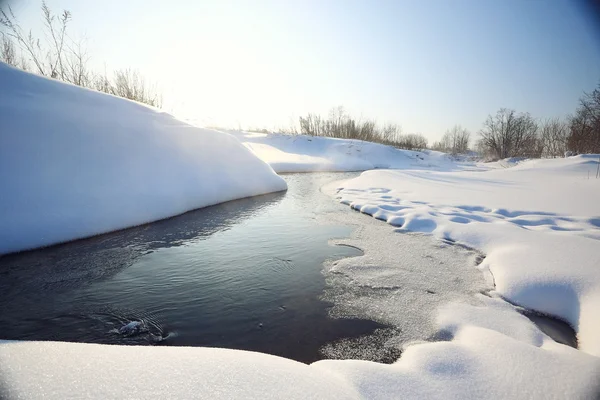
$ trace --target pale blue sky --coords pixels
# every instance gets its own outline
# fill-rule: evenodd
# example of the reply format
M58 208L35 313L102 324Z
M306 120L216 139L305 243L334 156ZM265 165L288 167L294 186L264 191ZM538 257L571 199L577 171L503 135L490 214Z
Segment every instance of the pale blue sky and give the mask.
M476 133L487 115L502 107L514 108L540 118L565 115L573 111L583 90L593 89L600 79L600 38L576 0L510 0L366 1L250 1L46 0L52 10L68 9L73 13L72 33L87 36L89 52L97 69L135 67L161 87L167 111L208 124L272 128L289 125L291 119L310 111L325 113L333 106L343 105L354 115L401 124L405 132L421 132L434 141L448 128L459 123ZM39 0L16 0L11 5L24 26L40 27Z

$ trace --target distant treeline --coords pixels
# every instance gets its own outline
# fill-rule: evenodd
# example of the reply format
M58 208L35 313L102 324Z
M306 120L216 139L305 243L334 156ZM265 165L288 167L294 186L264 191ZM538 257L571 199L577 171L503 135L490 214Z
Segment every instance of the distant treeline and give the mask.
M600 153L600 85L590 93L584 93L574 114L564 119L556 118L537 120L528 113L519 113L511 109L502 108L493 115L488 116L473 143L471 133L459 124L446 131L441 140L428 146L427 138L420 134L403 134L400 126L395 124L378 125L373 119L358 120L348 115L342 107L333 108L327 117L312 113L299 117L299 130L296 126L281 130L285 133L361 140L380 143L408 150L422 150L428 148L453 154L463 154L472 149L488 160L494 160L511 157L539 158L544 157L562 157L568 152L573 154Z
M457 125L448 130L439 141L428 146L428 139L420 133L403 133L399 125L391 123L380 125L373 119L356 119L347 114L342 107L333 108L327 116L310 113L299 118L298 125L281 130L286 133L370 141L411 150L422 150L428 148L454 154L463 154L473 149L487 159L500 159L510 157L562 157L566 152L579 153L600 153L600 85L590 93L584 93L574 114L564 119L554 118L539 121L527 113L520 113L504 107L486 118L474 141L471 132ZM44 40L35 37L30 30L24 30L10 7L0 10L0 60L10 65L57 79L158 107L162 106L162 99L155 87L151 86L137 71L128 69L114 71L110 77L105 73L94 72L88 67L89 59L83 40L76 41L67 33L72 14L65 10L59 15L53 13L42 0L43 34Z
M574 114L564 119L554 118L541 121L536 120L528 113L518 113L514 110L506 109L501 109L494 115L489 115L479 133L479 139L475 144L477 151L491 159L500 159L510 157L528 157L532 158L547 157L559 157L568 152L573 154L594 153L600 153L600 85L590 93L584 93Z
M338 107L332 109L327 117L323 117L317 114L310 113L305 116L299 118L299 130L295 126L282 130L286 133L337 138L362 140L390 145L400 148L412 150L422 150L427 148L427 140L422 134L403 134L400 126L393 124L388 124L380 126L373 120L358 120L353 118L346 113L343 107Z

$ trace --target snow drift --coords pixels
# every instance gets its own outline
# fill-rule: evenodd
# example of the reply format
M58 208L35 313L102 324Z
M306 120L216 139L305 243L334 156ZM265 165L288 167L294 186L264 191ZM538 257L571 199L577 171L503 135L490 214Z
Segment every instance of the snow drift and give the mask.
M0 193L0 254L24 250L90 236L154 221L222 202L286 189L286 182L234 137L225 133L193 127L157 110L131 101L27 73L0 63Z
M78 398L117 399L167 398L172 399L391 399L479 399L484 398L507 399L592 399L598 394L599 359L553 341L540 332L525 317L503 316L505 305L491 308L497 314L487 318L478 318L476 310L464 310L471 318L472 325L460 331L453 341L413 345L406 350L399 361L391 365L355 360L326 360L307 365L295 361L260 353L225 349L148 346L120 346L76 343L0 341L0 397L4 399L73 399Z
M404 169L462 169L463 166L455 162L446 154L430 150L418 151L404 150L381 144L351 139L343 139L302 135L267 134L236 131L229 131L260 158L269 164L276 171L280 173L324 171L362 171L381 168Z
M600 357L600 321L597 316L600 306L600 180L587 179L588 171L598 167L598 156L587 155L555 160L533 160L519 163L516 167L479 172L385 171L369 171L356 178L342 184L338 195L341 201L355 209L396 226L401 230L431 233L441 238L452 240L484 252L487 256L479 268L491 271L494 277L496 294L518 305L560 318L568 322L577 332L580 350Z

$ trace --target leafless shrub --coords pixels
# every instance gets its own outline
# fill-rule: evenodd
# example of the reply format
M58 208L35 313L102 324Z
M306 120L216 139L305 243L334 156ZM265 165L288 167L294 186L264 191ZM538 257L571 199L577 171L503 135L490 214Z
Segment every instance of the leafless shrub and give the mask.
M405 135L400 135L397 141L394 145L396 147L409 150L426 150L428 142L427 138L421 134L407 134Z
M127 69L116 71L113 78L109 79L106 74L102 75L95 73L87 67L90 59L83 41L74 41L68 33L68 28L72 17L70 11L64 10L59 14L54 14L43 0L41 7L42 12L45 40L34 37L31 31L25 31L21 26L11 7L0 9L0 33L2 37L0 52L1 59L8 64L28 71L33 64L33 71L45 76L61 80L77 85L94 89L158 107L161 107L162 100L155 87L149 86L139 72Z
M375 120L357 120L349 116L345 111L343 107L336 107L331 110L327 118L324 118L319 115L310 113L303 117L299 118L300 133L313 136L319 136L349 139L354 139L379 143L394 146L400 148L414 150L421 150L427 148L427 140L422 134L402 134L402 130L400 126L390 123L383 125L380 129Z
M0 44L1 45L0 52L0 60L4 62L9 65L13 66L18 67L17 55L16 53L14 44L10 38L5 34L1 32L1 37L2 41Z
M457 125L446 131L439 142L434 142L432 149L453 154L463 154L468 151L470 139L470 132L459 125Z
M580 100L580 104L574 116L571 117L569 123L569 134L567 140L567 149L579 153L600 153L600 84L592 93L584 93Z
M557 118L551 118L544 121L540 124L539 137L542 148L542 157L562 157L567 149L567 141L569 133L569 127L567 123Z
M22 28L11 7L9 5L6 11L0 9L0 24L6 30L5 35L16 41L25 54L34 65L36 70L39 74L55 78L62 79L62 75L64 71L65 43L66 33L68 25L71 19L71 15L69 11L65 10L59 15L54 15L43 0L42 3L42 10L44 25L44 33L47 39L45 46L39 39L33 36L31 30L26 33Z
M510 157L540 157L542 150L537 136L538 126L534 119L527 113L518 114L513 110L503 108L498 111L495 116L490 115L485 122L483 127L479 133L481 139L479 146L484 149L486 153L490 153L499 159Z
M126 69L124 70L119 70L115 72L113 81L109 86L110 93L127 99L136 101L156 107L161 107L162 103L162 99L153 88L150 87L142 76L135 70Z

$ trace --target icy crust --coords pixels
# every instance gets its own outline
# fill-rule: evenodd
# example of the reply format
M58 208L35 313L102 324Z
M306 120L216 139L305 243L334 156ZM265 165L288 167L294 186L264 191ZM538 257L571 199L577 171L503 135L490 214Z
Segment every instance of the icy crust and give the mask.
M570 323L578 334L580 350L600 357L600 273L598 269L600 262L600 186L598 180L587 179L587 170L597 166L597 156L579 156L566 159L526 161L512 168L484 172L370 171L340 185L339 200L355 209L387 222L401 230L431 233L440 238L453 240L484 252L487 256L480 267L489 269L494 276L497 294L518 305L558 317Z
M473 162L458 163L446 154L432 150L417 151L403 150L380 144L358 140L317 137L302 135L293 135L252 133L237 131L229 131L260 158L269 164L277 173L327 171L361 171L386 168L399 169L428 169L457 170L473 167Z
M0 254L44 246L146 223L225 201L286 189L286 182L234 137L225 133L193 127L159 111L134 102L24 72L0 63Z
M329 312L333 317L371 319L393 328L395 332L386 340L385 347L401 347L411 342L428 340L436 337L439 330L436 317L439 308L451 302L479 303L474 294L486 291L493 287L493 282L475 269L480 257L476 252L416 234L394 234L386 224L356 213L350 213L344 217L334 218L332 222L356 225L351 238L332 240L334 244L360 247L365 254L326 263L324 271L327 284L323 297L334 305Z

